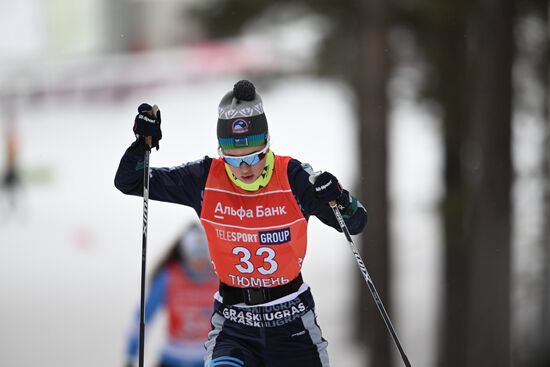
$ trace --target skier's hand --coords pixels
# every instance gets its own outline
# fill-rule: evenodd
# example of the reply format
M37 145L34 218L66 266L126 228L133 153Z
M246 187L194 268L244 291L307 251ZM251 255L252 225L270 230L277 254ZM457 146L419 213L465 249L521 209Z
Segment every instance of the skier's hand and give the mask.
M146 103L142 103L138 108L138 113L135 118L134 123L133 130L138 139L144 139L144 142L151 148L155 147L159 150L159 142L162 138L161 125L161 115L160 111L156 105L152 106Z
M331 201L337 204L336 205L345 219L346 219L354 215L357 209L359 204L356 198L352 197L348 191L342 188L336 177L327 172L319 172L311 175L309 179L314 188L316 197L321 201L332 205Z
M336 177L328 172L323 172L313 178L313 185L316 197L321 201L325 203L328 203L332 201L337 201L342 196L343 190Z

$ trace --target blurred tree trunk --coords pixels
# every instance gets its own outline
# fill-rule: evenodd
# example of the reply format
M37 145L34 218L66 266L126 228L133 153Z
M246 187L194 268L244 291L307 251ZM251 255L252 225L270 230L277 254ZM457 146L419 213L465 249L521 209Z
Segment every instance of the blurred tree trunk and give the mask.
M544 202L543 232L541 242L543 249L544 260L543 261L542 300L540 319L540 332L538 350L538 365L542 367L550 365L550 37L549 33L550 21L550 7L547 6L541 15L547 30L545 37L543 56L539 66L539 74L541 78L541 89L543 93L543 118L546 123L546 133L543 156Z
M432 94L442 108L444 133L444 168L445 196L442 202L443 228L445 245L442 311L441 335L439 347L439 364L448 367L465 367L464 346L466 342L466 304L468 297L468 281L469 234L466 222L470 208L470 194L466 186L465 169L467 165L467 158L464 153L468 135L470 80L469 64L467 60L468 25L470 4L466 1L443 0L438 3L439 8L434 12L435 17L422 36L427 41L425 50L434 72Z
M388 222L387 157L387 115L388 107L387 86L390 62L388 40L389 4L384 0L363 1L361 27L359 33L358 87L360 129L359 144L361 151L361 185L362 201L366 204L370 215L368 227L361 238L361 252L365 257L365 261L379 293L391 317L391 303L389 287L390 281L388 267ZM368 343L369 366L384 367L390 366L390 347L388 333L382 319L365 283L359 284L360 301L359 306L359 317L360 327Z
M465 186L465 181L462 164L467 128L466 123L468 119L466 97L468 92L466 83L467 77L466 48L463 30L460 24L450 25L449 34L448 47L441 47L446 56L443 83L447 84L446 90L442 95L444 112L445 162L444 177L446 188L446 195L443 201L445 250L444 266L444 311L445 316L442 359L444 366L455 367L464 367L463 347L466 337L465 329L466 313L465 303L468 297L467 286L468 273L467 260L469 251L468 244L468 234L464 224L468 213L469 201L469 194Z
M544 158L543 165L544 195L543 232L541 238L541 242L543 257L543 268L541 289L542 293L542 304L540 308L539 321L540 319L539 329L540 333L537 337L536 356L534 356L535 362L537 367L546 367L550 365L550 130L549 97L550 99L549 90L550 81L548 77L544 86L545 106L546 135L544 147ZM550 66L546 64L547 73L550 73Z
M511 365L510 349L510 304L511 240L511 124L512 102L512 69L514 49L513 21L514 7L513 0L478 0L476 6L476 18L474 38L474 87L472 105L472 140L478 154L476 158L479 168L473 172L472 182L473 196L472 241L469 284L471 292L468 298L468 311L467 366L494 366L505 367Z

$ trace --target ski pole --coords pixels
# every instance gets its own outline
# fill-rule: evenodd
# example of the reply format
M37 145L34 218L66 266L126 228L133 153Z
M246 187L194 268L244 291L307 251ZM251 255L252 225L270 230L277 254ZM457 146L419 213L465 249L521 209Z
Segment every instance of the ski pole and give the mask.
M386 326L401 356L406 367L412 367L401 345L390 319L387 313L380 297L361 257L353 241L339 209L338 209L336 201L332 201L328 203L332 209L337 220L348 241L357 263L361 271L373 298Z
M148 218L149 181L149 161L152 143L152 137L145 137L146 148L144 158L143 194L143 219L142 242L141 274L140 308L139 339L139 367L143 367L144 363L144 350L145 328L145 287L147 240ZM150 112L155 116L158 108L155 104Z
M144 321L145 295L145 283L146 261L147 235L148 207L149 185L149 165L150 147L148 144L144 157L144 170L143 193L143 220L142 243L141 274L140 308L139 340L139 367L143 367L144 355L144 343L145 325Z

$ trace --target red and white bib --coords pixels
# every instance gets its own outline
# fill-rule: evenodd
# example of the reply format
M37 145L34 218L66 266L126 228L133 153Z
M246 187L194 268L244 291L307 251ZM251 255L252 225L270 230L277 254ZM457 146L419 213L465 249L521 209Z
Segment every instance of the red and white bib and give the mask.
M273 174L267 186L253 192L246 191L239 188L230 181L225 170L223 159L213 159L206 184L200 220L205 229L208 240L210 255L216 272L223 283L231 286L244 288L273 287L283 285L291 281L299 274L306 251L307 243L307 221L303 215L291 190L287 174L287 168L290 157L275 156L275 161Z
M168 319L168 326L170 339L182 342L200 341L205 340L210 329L210 320L212 312L212 302L214 293L218 290L219 285L217 279L212 275L211 279L200 282L192 281L185 273L179 264L175 263L169 265L168 269L168 279L166 304Z

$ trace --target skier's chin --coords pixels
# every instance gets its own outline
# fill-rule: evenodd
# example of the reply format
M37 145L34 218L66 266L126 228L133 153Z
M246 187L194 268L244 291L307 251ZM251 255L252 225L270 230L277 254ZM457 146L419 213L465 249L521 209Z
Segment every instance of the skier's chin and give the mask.
M239 179L243 182L249 184L254 182L257 178L256 176L252 175L246 175L244 176L240 176Z

